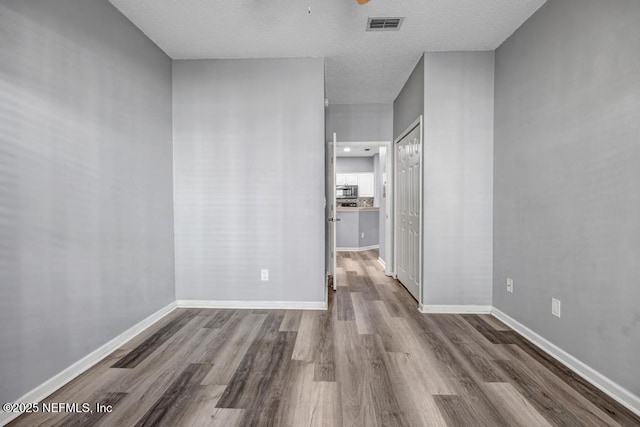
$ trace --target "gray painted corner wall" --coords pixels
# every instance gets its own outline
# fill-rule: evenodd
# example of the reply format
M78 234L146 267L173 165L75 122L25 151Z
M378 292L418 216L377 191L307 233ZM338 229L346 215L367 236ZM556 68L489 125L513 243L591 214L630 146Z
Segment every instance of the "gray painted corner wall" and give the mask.
M493 136L494 52L448 52L424 53L424 176L423 220L424 224L423 251L423 303L430 305L492 305L493 183Z
M0 2L0 208L0 402L12 402L175 299L173 252L171 90L171 60L105 0L36 1L5 1Z
M495 306L636 395L640 395L640 367L636 358L640 352L640 238L640 142L640 1L622 0L611 3L593 0L550 0L496 51L494 302ZM562 319L551 316L551 297L562 300ZM506 276L514 279L514 294L506 293Z
M176 291L178 299L325 302L324 239L324 156L324 59L260 59L256 60L204 60L174 61L173 74L175 238L176 252ZM270 281L260 281L260 269L270 269Z
M332 140L333 132L336 132L338 141L388 141L392 140L393 117L393 105L389 103L387 104L330 104L327 109L326 132L327 141Z
M391 140L395 139L415 121L419 116L424 114L425 88L424 69L424 55L422 55L411 74L393 103L393 134Z
M374 163L373 156L366 157L336 157L336 173L374 173Z

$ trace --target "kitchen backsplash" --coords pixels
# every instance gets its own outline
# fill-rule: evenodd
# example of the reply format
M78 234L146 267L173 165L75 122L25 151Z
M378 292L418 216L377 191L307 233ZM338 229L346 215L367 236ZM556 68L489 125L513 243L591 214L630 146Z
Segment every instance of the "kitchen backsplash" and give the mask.
M359 197L357 203L358 203L358 207L373 207L374 205L374 198L372 197Z

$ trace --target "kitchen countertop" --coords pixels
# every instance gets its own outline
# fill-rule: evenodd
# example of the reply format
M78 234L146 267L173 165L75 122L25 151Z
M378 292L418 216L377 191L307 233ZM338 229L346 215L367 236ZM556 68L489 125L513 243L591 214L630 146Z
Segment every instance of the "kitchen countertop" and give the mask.
M375 211L379 210L379 207L338 207L337 206L336 211L340 212L341 211Z

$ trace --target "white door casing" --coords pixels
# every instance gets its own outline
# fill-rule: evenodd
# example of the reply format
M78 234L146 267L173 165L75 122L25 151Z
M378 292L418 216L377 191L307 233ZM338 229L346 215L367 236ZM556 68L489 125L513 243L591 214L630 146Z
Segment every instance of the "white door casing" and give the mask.
M395 143L395 226L395 270L398 279L418 301L421 301L421 252L422 244L421 240L422 216L422 164L421 117L407 129Z
M393 159L394 149L394 143L390 142L386 148L386 180L383 190L386 196L385 211L380 213L385 215L385 242L386 246L385 253L385 275L395 277L395 260L394 262L395 255L394 229L393 231L395 213L394 209L395 195L394 163Z

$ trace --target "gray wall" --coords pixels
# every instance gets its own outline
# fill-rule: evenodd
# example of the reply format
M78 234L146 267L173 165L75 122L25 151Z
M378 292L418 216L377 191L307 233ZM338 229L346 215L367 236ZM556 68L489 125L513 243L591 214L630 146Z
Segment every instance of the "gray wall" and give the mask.
M178 299L265 301L308 301L321 302L325 300L324 239L324 59L267 59L261 60L202 60L174 62L174 167L176 251L176 291ZM260 281L260 271L263 267L270 269L270 282Z
M336 173L374 173L374 164L373 155L368 157L338 157L336 160Z
M492 301L493 175L493 118L494 52L443 52L425 54L424 61L425 76L424 157L424 238L423 303L431 305L491 305Z
M341 219L336 224L336 248L355 248L359 246L359 211L337 211L336 216Z
M635 394L640 396L640 285L640 167L640 19L640 1L620 0L613 3L591 0L550 0L496 51L494 304L498 308ZM562 300L562 319L552 317L550 310L552 296ZM514 294L506 293L506 276L514 279Z
M424 54L419 60L411 74L393 103L393 139L396 138L424 112L425 87L424 86Z
M171 60L105 0L16 1L0 2L0 211L0 402L12 402L175 299L174 293L171 134Z
M365 247L379 244L379 225L378 218L379 214L378 210L367 210L363 211L360 211L359 230L359 247Z
M378 210L363 210L361 211L337 211L337 216L342 220L337 223L336 236L336 248L355 248L372 246L379 244L378 235Z
M332 140L333 132L336 132L338 141L388 141L392 140L393 115L393 104L330 104L327 110L326 133L326 137L328 141Z

